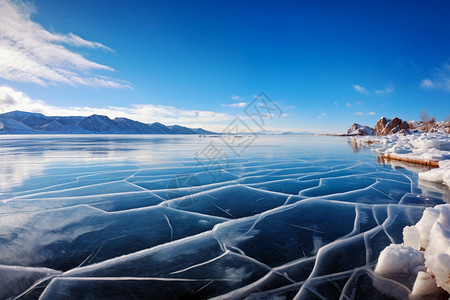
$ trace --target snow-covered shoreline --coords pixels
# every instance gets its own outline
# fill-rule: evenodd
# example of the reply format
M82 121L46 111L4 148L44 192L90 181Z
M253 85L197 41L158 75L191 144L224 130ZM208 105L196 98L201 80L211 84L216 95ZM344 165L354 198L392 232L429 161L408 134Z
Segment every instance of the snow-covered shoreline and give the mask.
M384 136L362 136L353 138L352 142L360 146L367 145L372 145L372 150L385 158L390 159L432 166L437 168L429 171L419 173L419 178L424 180L446 184L445 185L450 188L450 135L445 133L422 133L418 132L405 135L395 134Z

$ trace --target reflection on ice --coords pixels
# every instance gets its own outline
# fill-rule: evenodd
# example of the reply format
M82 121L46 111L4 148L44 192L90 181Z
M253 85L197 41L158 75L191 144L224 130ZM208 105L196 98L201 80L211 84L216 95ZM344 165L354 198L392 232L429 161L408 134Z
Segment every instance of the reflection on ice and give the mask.
M272 298L289 299L356 299L379 298L407 299L415 279L398 277L391 280L374 273L378 257L386 246L403 242L402 228L418 223L425 208L448 202L449 191L435 184L418 180L417 167L384 161L377 163L375 155L363 148L354 153L345 139L330 137L261 137L239 157L228 151L230 161L226 168L212 167L208 169L197 165L193 157L209 144L214 137L170 136L65 136L1 137L0 200L0 298L34 299L129 298L175 299L179 298L256 299Z

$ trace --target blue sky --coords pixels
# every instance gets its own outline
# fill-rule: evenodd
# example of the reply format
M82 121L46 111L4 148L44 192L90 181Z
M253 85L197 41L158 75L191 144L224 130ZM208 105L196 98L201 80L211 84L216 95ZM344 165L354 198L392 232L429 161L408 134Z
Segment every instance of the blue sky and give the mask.
M244 116L243 105L252 101L253 96L263 91L273 99L283 111L283 116L267 123L267 130L330 132L343 132L354 122L373 126L381 116L417 120L423 108L439 120L444 120L450 113L450 1L151 1L97 1L47 0L18 2L0 0L0 18L8 21L0 23L0 112L16 109L31 110L51 115L87 115L98 112L112 117L123 116L146 122L174 123L220 131L238 115Z

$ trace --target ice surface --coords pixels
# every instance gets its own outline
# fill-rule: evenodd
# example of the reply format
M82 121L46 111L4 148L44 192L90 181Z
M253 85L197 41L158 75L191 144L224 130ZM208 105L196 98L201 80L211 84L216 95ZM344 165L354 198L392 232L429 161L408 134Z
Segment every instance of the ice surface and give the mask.
M372 269L367 267L361 267L354 271L342 290L341 299L408 299L410 291L407 287L395 281L387 279L374 273Z
M0 263L24 266L47 266L51 268L65 271L78 266L89 264L176 240L197 233L212 229L214 225L225 220L215 217L189 213L159 206L109 213L84 205L32 213L16 214L0 218L1 235L0 240Z
M0 299L6 299L11 298L24 292L37 281L47 278L51 278L61 274L61 272L57 271L47 268L36 268L13 266L4 265L0 265Z
M388 278L373 272L381 252L391 244L404 243L417 249L426 244L430 252L430 265L440 277L448 266L439 249L447 246L440 243L433 249L433 239L442 241L450 225L438 205L450 198L447 186L419 179L418 173L427 169L378 161L369 148L353 149L346 138L326 137L261 137L238 157L215 137L181 136L0 136L0 298L35 299L149 299L210 298L227 299L406 299L413 289L415 278L403 272ZM228 155L227 164L202 166L194 159L212 142ZM395 141L402 140L402 152L407 146L431 149L445 145L440 137L438 142L404 140L400 137L390 137L384 146L392 148ZM424 285L418 284L413 291L422 291ZM422 274L425 285L430 280ZM438 293L432 297L446 297ZM422 231L428 233L422 240ZM416 267L413 262L407 269Z

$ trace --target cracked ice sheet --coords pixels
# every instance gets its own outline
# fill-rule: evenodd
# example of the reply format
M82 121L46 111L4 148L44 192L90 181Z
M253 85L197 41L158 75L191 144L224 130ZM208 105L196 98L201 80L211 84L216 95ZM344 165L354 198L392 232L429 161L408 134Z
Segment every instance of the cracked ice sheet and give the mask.
M108 213L86 205L81 205L68 208L49 210L43 212L18 214L0 217L0 264L8 264L38 267L46 266L53 269L66 270L82 265L90 264L155 246L211 229L215 224L225 221L225 219L193 213L183 212L160 206L121 211L121 212Z
M351 297L354 285L364 281L364 290L358 289L356 295L379 291L371 271L381 250L391 243L401 241L402 226L415 224L425 207L441 203L447 194L441 187L418 181L417 170L378 164L374 155L369 151L352 152L345 139L325 137L262 137L240 158L231 156L227 169L214 168L207 170L196 164L192 157L215 138L181 137L149 137L131 138L105 137L66 138L56 144L45 138L17 138L2 145L0 149L4 155L0 191L0 230L2 263L12 278L29 278L20 284L13 280L9 294L17 295L30 288L20 299L52 299L69 293L75 299L90 296L95 298L138 297L179 298L189 296L200 298L223 297L239 299L278 295L302 299L309 296L334 298ZM393 284L401 292L410 290L408 282ZM16 277L8 268L18 268L20 276ZM21 152L15 156L10 154L17 149ZM21 166L15 171L12 165Z

